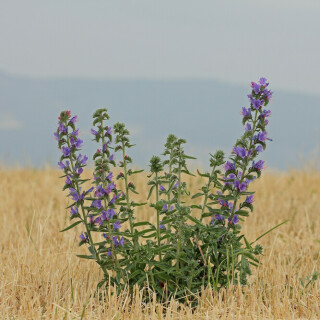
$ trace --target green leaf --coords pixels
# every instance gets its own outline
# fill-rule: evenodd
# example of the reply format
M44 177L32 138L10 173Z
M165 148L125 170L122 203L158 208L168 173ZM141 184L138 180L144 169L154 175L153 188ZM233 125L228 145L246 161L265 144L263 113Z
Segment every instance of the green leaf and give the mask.
M138 270L134 271L134 272L130 274L129 279L131 279L135 277L141 273L141 270Z
M192 199L194 199L198 197L205 195L204 194L199 192L199 193L194 194L192 197Z
M148 235L146 236L142 235L143 238L151 238L156 236L157 235L156 231L155 233L150 234L152 235Z
M184 154L183 156L182 154L182 158L187 159L194 159L192 160L196 159L197 159L197 158L190 156Z
M143 226L147 225L151 225L151 226L153 225L149 222L145 221L141 222L138 222L133 224L134 227Z
M188 175L195 176L195 175L191 173L187 170L181 170L181 172L187 174Z
M164 236L159 239L162 240L166 239L170 237L170 234L165 234Z
M195 223L202 226L202 224L197 218L190 216L192 215L187 215L188 218Z
M158 247L154 249L153 248L153 252L157 252L161 251L163 252L168 250L166 249L169 249L173 247L170 245L164 245L159 247Z
M264 233L255 240L249 244L251 244L251 245L266 235L275 229L288 222L289 220L290 222L289 218L288 220L286 220L272 228L268 230L268 231Z
M154 188L155 188L155 185L153 185L150 189L147 199L148 201L152 193Z
M59 232L64 232L74 227L82 222L82 220L80 220L76 222L64 229Z
M142 206L147 204L147 202L143 202L145 203L132 203L131 205L134 207Z
M244 251L243 254L244 255L250 259L258 263L260 263L258 259L254 257L255 256L251 253L250 252Z
M247 248L252 250L253 249L249 242L247 240L245 236L244 238L244 242L245 240L246 246Z
M76 255L77 257L85 259L95 259L95 257L91 255Z
M143 230L139 232L135 233L134 237L135 236L142 236L147 233L156 231L153 229L146 229L148 230Z
M204 213L203 213L202 217L204 218L212 216L212 213L210 212L206 212Z
M248 217L249 215L249 213L245 210L239 210L234 213L240 216L244 216Z
M205 177L210 178L210 174L208 173L203 174L198 171L200 170L197 170L198 175L202 177Z
M88 249L91 254L95 259L96 257L96 253L93 246L89 246Z
M145 170L143 169L141 170L139 170L130 172L130 176L131 175L143 172Z

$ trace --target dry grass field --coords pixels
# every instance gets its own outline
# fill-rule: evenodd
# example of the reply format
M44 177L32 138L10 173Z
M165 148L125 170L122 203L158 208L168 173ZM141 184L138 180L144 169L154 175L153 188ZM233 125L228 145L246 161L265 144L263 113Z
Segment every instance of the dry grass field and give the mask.
M219 294L207 291L203 293L199 306L194 310L187 306L180 305L174 301L166 308L156 303L142 306L139 293L134 297L131 305L125 292L118 298L106 292L106 303L99 302L97 298L91 296L102 274L95 263L77 258L74 254L84 252L85 248L77 246L81 227L62 233L58 231L69 225L68 214L65 209L67 201L61 190L63 181L58 179L60 171L49 168L41 170L27 169L9 169L1 168L0 173L0 219L1 223L0 242L0 319L185 319L320 319L320 290L319 281L304 288L298 278L304 278L320 268L320 174L305 170L275 173L266 172L261 179L252 185L256 192L255 210L242 228L249 240L254 240L265 231L286 219L290 221L259 241L264 247L264 255L261 260L262 264L253 273L250 279L250 285L244 288L236 287ZM156 220L154 212L145 207L137 211L137 215L144 219ZM146 194L147 187L144 178L136 182L138 192ZM195 178L190 185L191 192L196 192L199 179Z

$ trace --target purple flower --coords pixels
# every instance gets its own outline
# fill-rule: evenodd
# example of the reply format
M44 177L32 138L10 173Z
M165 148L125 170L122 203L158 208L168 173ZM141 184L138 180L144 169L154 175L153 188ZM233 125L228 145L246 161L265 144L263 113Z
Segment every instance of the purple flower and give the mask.
M164 204L163 206L163 210L167 212L168 210L168 204Z
M258 94L260 91L260 84L254 83L256 82L251 82L251 86L253 90L255 93L256 94Z
M124 244L124 240L122 236L120 239L119 241L117 236L114 236L112 239L113 242L115 246L123 246Z
M82 144L83 144L83 140L79 139L76 139L72 137L71 136L70 141L72 145L73 146L78 149L81 148Z
M78 213L78 208L73 206L72 205L70 212L71 215L77 215Z
M113 236L112 240L114 245L117 246L118 244L118 236Z
M112 127L110 126L111 127L107 127L106 135L107 133L107 135L111 135L112 133Z
M93 191L94 187L92 187L85 193L87 194Z
M170 207L170 211L173 211L174 210L174 206L172 204Z
M58 129L59 133L68 133L68 128L63 125L65 124L61 123L60 122Z
M245 181L247 185L248 185L256 179L256 177L252 177L254 178L250 180L251 179L246 179Z
M236 214L232 217L234 218L229 217L228 219L229 223L234 225L238 223L239 221L238 215Z
M109 205L111 205L115 204L116 200L116 196L114 195L112 199L109 201Z
M257 136L257 140L262 141L260 142L265 142L267 138L267 133L266 131L264 132L259 132Z
M102 234L105 239L109 239L110 237L108 234L104 233Z
M98 197L102 197L105 193L106 195L106 191L103 187L102 184L98 184L96 188L95 196Z
M263 110L262 114L260 116L264 118L269 117L271 114L271 110Z
M73 188L69 188L70 194L71 195L73 200L77 202L78 200L79 202L80 197L77 191Z
M112 219L114 215L116 215L115 211L111 208L109 209L108 210L108 215L109 219Z
M120 221L116 221L113 225L113 228L116 229L120 229L121 228L121 224Z
M109 257L113 256L112 255L112 253L110 249L111 248L108 248L107 255Z
M233 180L237 177L233 174L229 174L227 177L223 177L224 180ZM224 181L224 184L227 186L231 186L232 184L232 182L228 181Z
M259 154L260 153L264 150L263 149L262 145L258 145L256 148L256 150Z
M101 209L102 208L102 204L101 200L94 200L91 205L93 207L97 207L95 208Z
M237 146L239 147L234 147L233 150L234 153L238 156L242 158L245 158L247 155L246 149L242 148L244 147Z
M77 137L79 134L79 129L77 129L69 134L72 135L70 136Z
M83 171L83 169L81 167L79 168L76 167L75 169L75 173L79 175L81 175Z
M110 194L111 192L115 187L115 185L113 181L112 183L108 185L105 191L106 194Z
M109 161L112 162L114 161L114 154L112 154L111 156L110 154Z
M70 155L71 149L70 148L66 146L62 146L61 150L64 156L67 157Z
M89 221L92 225L94 222L94 216L91 214L88 215L89 219Z
M83 242L87 242L88 240L88 234L85 233L84 235L83 232L81 232L80 237L81 241Z
M245 127L245 131L247 132L252 130L252 129L251 125L247 122Z
M253 199L253 195L250 195L246 197L245 203L250 204L252 204L254 200Z
M78 118L79 117L75 116L70 119L70 123L74 124L78 119Z
M173 187L174 188L178 188L179 185L178 180Z
M88 158L85 154L83 157L80 153L78 157L77 156L77 161L82 165L86 165L87 163Z
M264 96L265 96L268 101L272 98L273 92L270 90L264 89L262 92Z
M225 217L223 215L217 214L212 218L215 220L220 221L224 221L225 219Z
M98 135L98 132L96 130L92 129L91 128L91 133L96 136Z
M244 107L243 106L241 113L241 115L245 118L249 118L253 115L251 115L251 110L249 108L247 109Z
M263 169L264 167L264 162L263 160L259 160L259 161L255 163L255 161L253 161L252 166L254 168L258 170L259 171Z
M102 221L101 217L97 217L94 221L95 223L99 224L100 227L103 223L103 219Z
M235 170L235 164L228 161L227 161L224 166L224 169L227 171L231 170Z
M123 246L124 244L124 239L125 238L121 237L118 243L118 245Z
M162 186L164 185L160 185L159 190L162 191L166 191L166 189Z
M109 172L106 178L108 180L111 182L113 175L113 173L111 172Z
M69 175L68 175L65 182L65 185L70 185L72 182L72 180L71 180Z
M54 132L54 134L55 140L59 141L59 133L58 132Z
M228 201L222 199L218 199L218 202L221 206L226 207L228 206Z
M247 184L244 182L239 183L241 182L237 180L234 182L234 186L237 190L238 191L242 192L246 190L247 188Z
M268 82L267 84L267 79L263 77L262 76L259 80L259 84L266 87L270 84Z
M232 212L234 204L231 202L229 203L228 204L229 212ZM236 211L236 208L235 209Z
M254 99L250 102L252 102L252 107L257 110L258 110L263 106L264 102L264 100L262 99L258 99L256 100Z
M108 219L107 215L107 211L104 211L104 209L101 213L101 218L104 222L105 221Z
M164 229L162 230L166 229L165 225L161 223L163 222L161 220L160 222L160 226L159 224L160 229Z

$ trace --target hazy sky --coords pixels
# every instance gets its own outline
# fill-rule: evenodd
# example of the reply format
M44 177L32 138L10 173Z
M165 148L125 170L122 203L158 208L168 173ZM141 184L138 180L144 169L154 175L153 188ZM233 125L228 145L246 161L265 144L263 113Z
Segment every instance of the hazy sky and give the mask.
M316 0L235 0L231 1L199 0L131 0L50 0L0 0L0 70L19 75L38 77L58 77L141 78L213 78L238 83L246 83L263 75L271 80L274 88L278 88L311 93L320 95L318 78L320 73L320 1Z

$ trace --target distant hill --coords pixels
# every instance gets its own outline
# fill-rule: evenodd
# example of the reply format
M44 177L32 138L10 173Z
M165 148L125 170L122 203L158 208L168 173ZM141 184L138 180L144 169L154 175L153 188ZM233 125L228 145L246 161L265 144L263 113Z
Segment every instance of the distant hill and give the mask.
M248 106L247 96L250 87L238 86L213 80L105 80L83 79L30 79L0 73L0 129L1 161L8 164L20 163L38 166L48 162L54 165L57 161L58 153L52 135L55 128L59 111L67 108L79 116L79 123L86 145L84 152L92 152L96 147L89 134L92 113L98 107L108 107L113 122L119 121L125 122L132 131L132 141L137 144L132 154L139 164L145 166L152 155L162 153L163 144L168 133L173 133L188 140L188 152L197 157L202 165L206 165L209 153L221 148L229 152L242 129L240 111L242 106ZM298 152L308 156L319 143L320 97L276 91L270 107L272 111L269 132L274 141L270 143L264 155L269 167L283 169L289 166L299 166Z

